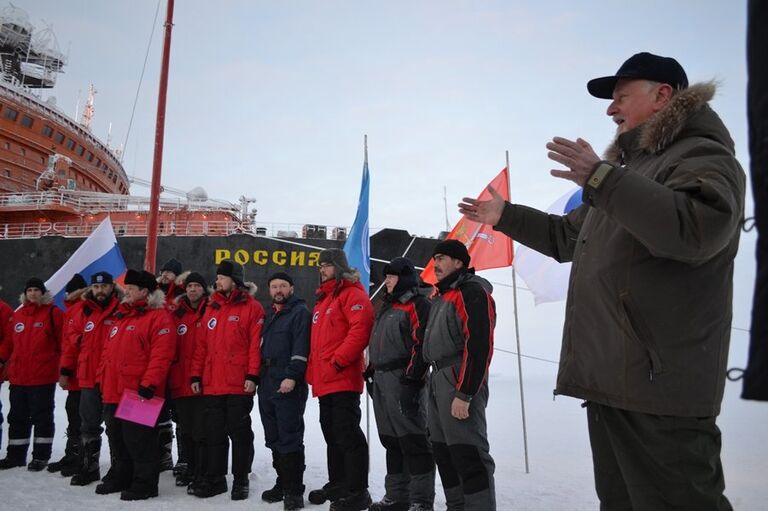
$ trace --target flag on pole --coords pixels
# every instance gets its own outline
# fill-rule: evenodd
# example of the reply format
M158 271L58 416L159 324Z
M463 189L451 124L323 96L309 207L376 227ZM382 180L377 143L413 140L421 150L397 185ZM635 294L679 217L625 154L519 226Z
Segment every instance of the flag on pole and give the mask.
M46 288L50 290L56 304L63 309L63 303L66 285L73 276L77 273L81 274L87 282L90 282L91 275L100 271L108 271L116 280L125 273L127 268L118 246L109 217L106 217L101 223L53 276L45 282Z
M360 282L368 293L370 282L370 249L369 226L369 175L367 151L367 136L366 138L365 155L363 168L361 188L356 216L343 248L351 268L357 269L360 274Z
M566 299L571 263L559 263L554 259L522 245L518 244L514 266L516 270L534 296L535 305L543 303L561 301ZM572 190L560 198L545 211L549 213L560 215L566 214L582 204L582 188L577 188L576 190Z
M470 266L477 270L481 270L511 266L513 259L512 239L503 234L493 230L493 226L473 221L463 216L450 232L446 239L457 239L466 245L471 259ZM506 200L509 200L509 169L505 167L488 185L493 188ZM424 281L433 284L437 282L434 272L434 263L431 258L421 275ZM477 200L489 200L491 196L486 186L479 195Z

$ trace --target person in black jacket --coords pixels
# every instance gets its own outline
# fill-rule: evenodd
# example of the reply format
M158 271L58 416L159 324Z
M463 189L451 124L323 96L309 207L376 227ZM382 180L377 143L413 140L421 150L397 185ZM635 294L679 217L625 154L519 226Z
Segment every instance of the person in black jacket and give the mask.
M430 444L426 434L426 393L424 387L427 366L422 356L423 339L430 308L431 285L419 286L419 277L412 262L406 258L399 257L384 266L386 293L383 304L376 319L368 346L370 365L366 372L380 440L386 451L385 496L382 500L371 505L369 511L430 511L433 507L435 492L435 465Z
M284 501L284 510L294 510L304 507L303 495L304 451L303 437L305 428L303 419L308 393L308 387L305 378L309 348L311 315L304 300L295 296L292 278L287 273L279 272L270 277L268 283L272 306L268 312L262 334L260 385L258 389L259 411L265 435L265 444L272 452L273 466L278 474L274 487L262 493L262 500L269 502Z

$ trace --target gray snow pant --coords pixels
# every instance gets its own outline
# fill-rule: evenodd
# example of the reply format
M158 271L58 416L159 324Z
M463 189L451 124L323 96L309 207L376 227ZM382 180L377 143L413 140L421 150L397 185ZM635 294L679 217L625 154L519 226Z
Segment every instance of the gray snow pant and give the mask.
M435 493L435 466L430 445L426 435L426 389L421 389L419 413L414 417L406 417L401 413L399 402L401 386L400 379L404 370L398 369L391 371L376 371L374 378L371 395L380 440L386 451L387 474L385 478L386 497L397 502L433 504Z
M495 464L489 452L485 411L489 395L487 382L483 383L471 401L468 418L463 420L454 419L451 414L451 406L456 391L458 364L446 366L439 370L431 369L428 392L429 403L428 410L428 427L434 455L443 485L448 511L496 511L494 478Z

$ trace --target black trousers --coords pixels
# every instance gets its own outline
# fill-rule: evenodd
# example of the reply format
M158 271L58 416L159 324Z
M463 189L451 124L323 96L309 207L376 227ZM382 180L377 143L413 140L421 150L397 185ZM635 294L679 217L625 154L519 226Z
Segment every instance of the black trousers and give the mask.
M178 460L188 463L191 474L200 475L204 474L204 441L205 437L204 418L204 408L205 398L198 396L173 399L172 407L174 419L177 425L176 430L176 436L179 447L178 451L187 458Z
M207 465L206 475L210 477L219 477L227 474L229 443L230 439L232 446L232 474L236 477L246 476L250 473L254 454L252 424L250 414L253 408L253 396L247 395L219 395L217 396L204 396L204 411L206 452L205 457Z
M67 436L77 442L79 439L81 432L81 419L79 411L81 392L80 390L76 391L68 391L65 407L68 423L67 432Z
M664 510L687 511L732 511L732 507L723 493L725 486L720 458L721 442L720 432L713 417L700 418L661 416L632 412L588 402L587 409L590 440L593 456L595 482L601 511L653 511Z
M158 427L149 427L114 417L117 408L117 404L104 404L104 420L112 459L111 476L119 487L143 493L157 491L159 475L158 456Z
M55 432L54 415L54 405L55 384L24 386L11 384L9 390L10 410L8 414L9 430L8 456L25 460L29 446L31 433L34 427L33 459L44 460L50 459Z
M327 465L330 484L339 489L341 495L351 492L357 492L368 488L368 469L369 465L368 448L365 436L360 427L361 416L360 401L360 394L353 392L339 392L326 395L319 398L320 411L320 424L327 446Z

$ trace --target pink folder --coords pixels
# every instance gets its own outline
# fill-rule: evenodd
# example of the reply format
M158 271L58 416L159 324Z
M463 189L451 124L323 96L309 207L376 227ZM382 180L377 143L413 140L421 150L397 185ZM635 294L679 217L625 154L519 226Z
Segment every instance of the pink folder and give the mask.
M156 396L149 400L142 399L135 390L125 389L117 409L114 417L151 427L155 426L160 412L164 402L164 399Z

